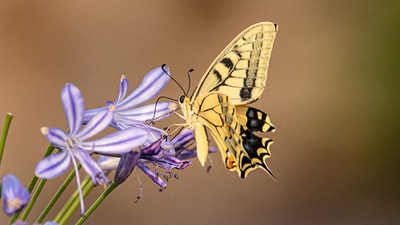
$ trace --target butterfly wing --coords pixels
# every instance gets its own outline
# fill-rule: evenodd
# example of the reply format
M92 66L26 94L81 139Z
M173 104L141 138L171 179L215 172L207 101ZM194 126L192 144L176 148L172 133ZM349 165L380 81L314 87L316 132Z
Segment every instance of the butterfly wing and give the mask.
M265 162L266 159L270 157L270 151L269 149L273 142L270 138L257 136L256 133L275 132L275 127L271 122L267 114L257 109L251 107L245 106L236 106L236 117L238 122L240 126L240 135L243 141L243 146L249 157L249 160L238 161L239 168L243 168L242 172L245 178L248 174L248 173L257 168L261 168L268 172L273 178L275 178Z
M232 41L219 55L210 66L197 87L192 96L192 102L200 95L214 91L221 92L229 96L231 103L235 105L252 103L260 97L266 85L268 65L275 36L277 32L277 25L270 22L262 22L253 25L247 28L235 38Z
M195 128L195 133L204 134L205 127L209 130L221 153L222 158L227 168L233 171L237 171L240 177L245 178L250 170L252 168L256 168L260 162L252 160L253 156L248 154L248 153L244 148L241 132L241 126L236 118L236 107L230 103L228 96L218 92L212 92L205 95L202 95L195 101L194 110L197 116L197 120ZM208 139L204 137L198 140L196 134L196 142L201 142ZM199 152L198 152L198 154L204 154ZM197 127L197 125L202 127Z

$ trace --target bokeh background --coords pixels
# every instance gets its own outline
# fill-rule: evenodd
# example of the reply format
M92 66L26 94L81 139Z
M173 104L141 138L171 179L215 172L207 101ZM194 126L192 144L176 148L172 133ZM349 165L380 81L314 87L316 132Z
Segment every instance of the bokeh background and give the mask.
M399 1L289 0L275 1L258 0L242 1L186 1L182 0L158 1L10 1L1 0L0 5L0 115L11 112L15 115L0 170L0 175L15 173L26 186L30 181L33 169L47 147L47 142L38 129L42 126L67 127L59 97L62 86L67 82L73 82L82 90L88 108L98 107L115 98L120 77L123 73L129 78L131 90L139 83L145 73L157 66L166 63L183 86L187 85L186 72L193 67L192 82L196 84L217 54L241 31L251 24L262 21L272 21L280 25L271 59L267 88L261 99L253 105L267 112L278 130L270 136L275 140L268 163L278 179L277 183L261 170L253 172L246 180L242 180L234 173L225 170L218 153L212 156L215 165L208 174L195 159L185 171L178 171L179 180L171 180L163 193L145 176L139 172L144 188L142 198L137 205L132 202L139 193L139 183L134 175L110 196L88 220L87 224L319 224L398 224L400 220L400 159L399 128L400 5ZM34 208L32 214L36 216L63 178L49 181L38 207ZM175 98L183 93L171 82L160 94ZM87 200L87 206L103 188L99 187ZM182 122L180 118L173 116L163 124ZM1 213L0 224L6 224L7 218ZM2 125L5 116L0 116ZM34 216L28 220L33 223Z

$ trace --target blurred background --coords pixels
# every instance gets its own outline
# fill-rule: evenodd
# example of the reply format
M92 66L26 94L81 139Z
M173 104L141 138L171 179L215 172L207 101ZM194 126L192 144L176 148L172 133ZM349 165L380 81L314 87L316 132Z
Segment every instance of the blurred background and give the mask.
M2 1L0 3L0 121L2 126L6 112L13 112L14 118L0 170L1 176L7 173L15 173L25 185L29 183L35 166L42 156L48 144L38 129L43 126L67 128L59 94L65 82L72 82L80 88L84 95L87 108L102 106L106 100L115 100L121 74L128 76L131 91L147 72L164 63L169 66L174 77L186 88L187 84L186 72L193 67L192 80L194 86L217 55L237 34L250 25L262 21L272 21L280 25L272 54L266 91L261 99L252 105L268 113L278 130L270 136L275 140L268 164L278 179L278 183L260 170L251 173L245 181L225 169L218 153L213 155L214 166L209 174L194 160L189 168L178 172L180 180L171 180L163 193L143 174L139 172L144 187L143 197L137 205L132 202L139 193L139 185L136 176L132 176L109 197L88 220L87 224L291 224L398 224L400 220L400 184L399 103L400 1L330 1L326 0L272 1L261 0L241 1L186 1L182 0L138 2L134 1L103 2L99 1ZM32 215L37 215L64 177L49 181L39 205L33 209ZM172 81L161 94L177 99L182 93ZM103 189L99 186L86 202L87 206ZM180 118L173 116L160 124L183 122ZM7 218L0 212L0 224L6 224Z

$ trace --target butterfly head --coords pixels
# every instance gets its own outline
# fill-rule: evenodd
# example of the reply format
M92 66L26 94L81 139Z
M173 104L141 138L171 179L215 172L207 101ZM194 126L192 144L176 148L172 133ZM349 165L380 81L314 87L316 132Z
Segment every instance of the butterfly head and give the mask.
M188 97L185 95L181 95L179 99L180 104L183 104L186 100Z
M179 99L180 106L183 114L186 119L189 119L190 117L191 108L190 105L190 97L189 97L185 94L183 95L181 95Z

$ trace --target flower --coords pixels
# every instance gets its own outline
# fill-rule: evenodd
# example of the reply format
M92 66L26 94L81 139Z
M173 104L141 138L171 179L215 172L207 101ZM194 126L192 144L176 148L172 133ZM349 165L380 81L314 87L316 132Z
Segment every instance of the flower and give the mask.
M169 102L159 102L139 107L137 106L155 97L164 87L170 79L169 70L164 64L160 67L157 67L146 74L141 83L136 89L127 96L126 96L128 89L128 81L126 77L122 75L119 88L118 98L113 103L109 102L105 103L107 108L109 104L113 104L115 108L113 112L113 118L110 126L119 129L123 129L134 126L144 126L150 129L154 128L145 124L148 121L154 121L162 119L168 116L177 109L177 104ZM86 122L100 111L104 109L104 107L87 110L85 113L84 118L84 122Z
M1 196L3 200L3 211L9 216L11 216L20 211L27 205L30 199L30 194L28 190L21 184L17 177L11 174L6 174L2 179L2 185Z
M153 172L146 164L154 164L159 167L168 171L175 169L183 169L190 165L190 161L186 160L180 160L174 157L174 155L168 150L162 147L161 145L165 138L161 138L147 147L140 150L139 154L127 153L125 157L121 157L121 159L118 164L117 170L115 174L114 180L118 183L122 183L130 174L133 170L136 165L157 184L162 189L166 189L166 183L159 178L158 173Z
M88 121L86 125L81 130L84 113L84 101L80 90L74 85L69 83L64 86L61 96L64 109L69 129L69 133L57 128L53 128L43 127L41 130L43 135L57 148L62 150L41 160L37 165L35 169L36 175L41 178L48 179L54 178L64 173L72 162L76 173L77 181L81 199L81 210L83 213L83 200L80 188L80 180L78 170L77 161L81 164L86 173L91 177L94 184L109 184L108 179L94 159L90 157L91 153L118 155L129 151L143 144L147 138L149 132L145 129L135 127L118 131L93 141L87 140L97 134L108 126L112 120L114 107L111 105L101 110Z
M172 174L171 170L176 169L182 170L189 166L190 164L189 158L196 157L196 146L193 134L191 130L185 128L174 133L171 140L165 137L159 139L137 152L124 154L121 158L111 157L101 160L100 165L102 169L108 171L112 169L117 169L114 179L119 184L126 180L126 179L136 166L141 170L157 185L161 188L161 190L165 189L167 185L165 181L161 178L157 168L161 168L166 170L164 178L167 180ZM215 147L210 147L209 152L211 153L216 151ZM153 164L157 170L152 170L148 165Z

